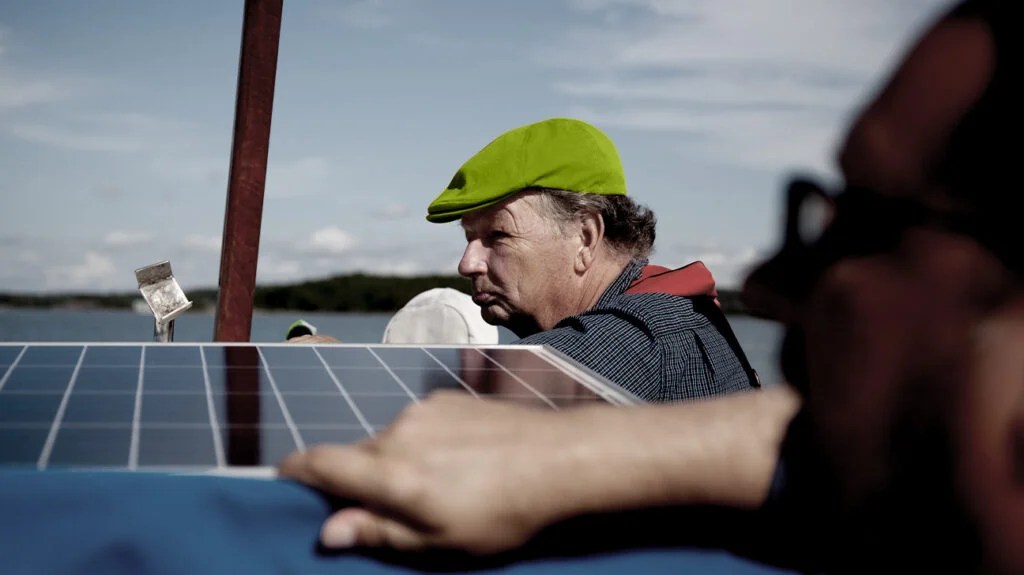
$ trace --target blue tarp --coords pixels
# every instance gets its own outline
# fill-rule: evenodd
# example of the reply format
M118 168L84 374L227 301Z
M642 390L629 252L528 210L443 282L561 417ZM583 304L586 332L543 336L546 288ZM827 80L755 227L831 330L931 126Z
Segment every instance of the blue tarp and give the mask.
M199 475L179 475L145 472L59 471L0 470L0 571L3 575L57 573L154 574L243 573L247 575L290 573L305 574L400 574L427 571L522 574L528 575L703 573L779 574L785 572L717 550L659 548L625 549L574 556L545 555L497 560L483 560L440 554L407 554L324 553L316 544L319 527L332 510L331 504L316 492L291 481Z

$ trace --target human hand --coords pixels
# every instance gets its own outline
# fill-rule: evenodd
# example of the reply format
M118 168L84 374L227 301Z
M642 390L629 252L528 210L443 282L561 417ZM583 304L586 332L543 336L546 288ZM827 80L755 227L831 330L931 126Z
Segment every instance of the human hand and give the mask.
M328 343L341 343L339 340L331 336L319 334L309 334L305 335L299 336L287 340L287 343L309 344Z
M328 548L375 547L416 550L434 547L465 550L478 555L515 549L548 525L581 514L684 504L707 504L751 508L761 506L771 484L782 435L800 400L783 385L769 390L736 394L712 401L637 407L619 407L603 404L560 411L529 409L508 401L481 400L458 392L440 391L403 411L389 427L372 439L345 446L321 445L289 456L279 466L280 477L295 479L327 493L357 502L330 516L321 529L321 543Z
M479 554L502 551L521 545L541 528L569 512L580 460L588 451L579 448L587 433L574 413L541 411L499 401L483 401L458 392L439 392L405 410L388 429L369 440L348 446L323 445L290 455L279 467L280 476L297 480L328 493L357 501L359 506L342 508L323 523L321 542L332 549L359 546L413 550L435 547L461 549Z

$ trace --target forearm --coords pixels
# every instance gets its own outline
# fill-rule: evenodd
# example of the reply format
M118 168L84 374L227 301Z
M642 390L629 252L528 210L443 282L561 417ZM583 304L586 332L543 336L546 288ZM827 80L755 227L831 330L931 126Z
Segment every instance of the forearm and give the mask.
M787 385L759 391L732 395L706 401L637 408L602 408L582 411L575 415L581 429L601 429L572 444L560 464L563 490L553 490L551 504L565 517L581 513L671 505L718 505L739 508L757 508L767 496L787 426L799 407L800 399Z
M673 505L708 504L742 508L756 508L766 498L785 430L799 403L792 391L776 388L691 403L629 408L605 406L555 412L523 408L506 402L481 400L453 392L433 394L429 399L404 411L386 431L367 441L345 446L324 446L293 454L281 464L281 474L359 503L341 510L325 523L323 539L331 548L361 545L415 549L446 546L484 554L514 548L546 526L577 515Z

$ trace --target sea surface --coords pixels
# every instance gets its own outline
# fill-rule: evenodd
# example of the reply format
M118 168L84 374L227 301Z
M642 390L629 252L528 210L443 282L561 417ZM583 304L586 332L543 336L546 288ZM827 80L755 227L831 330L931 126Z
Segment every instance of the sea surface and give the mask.
M147 342L153 340L153 316L128 310L87 310L0 308L0 341L15 342ZM254 342L282 342L289 325L297 319L303 319L317 327L319 333L331 335L346 343L379 343L391 313L261 312L254 313L250 340ZM777 323L747 316L730 316L729 320L752 365L759 373L764 384L772 384L781 381L775 358L783 330ZM212 313L189 312L175 320L174 342L212 342L215 318ZM508 343L516 339L513 333L499 328L499 343Z

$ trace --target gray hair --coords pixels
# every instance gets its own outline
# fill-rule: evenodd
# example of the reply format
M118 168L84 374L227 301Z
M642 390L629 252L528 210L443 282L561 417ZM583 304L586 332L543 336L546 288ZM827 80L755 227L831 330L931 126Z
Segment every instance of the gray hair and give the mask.
M650 209L623 195L608 195L574 192L556 189L542 188L535 188L528 191L533 192L546 204L549 213L563 228L567 224L577 221L580 215L586 213L600 214L605 228L605 239L615 252L637 259L646 259L650 256L655 239L656 217Z

